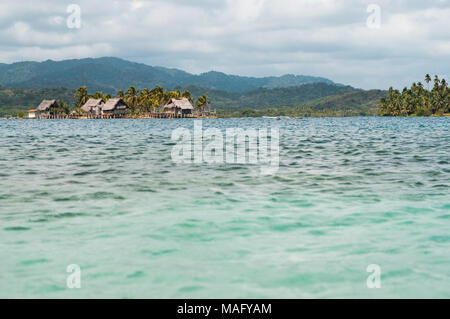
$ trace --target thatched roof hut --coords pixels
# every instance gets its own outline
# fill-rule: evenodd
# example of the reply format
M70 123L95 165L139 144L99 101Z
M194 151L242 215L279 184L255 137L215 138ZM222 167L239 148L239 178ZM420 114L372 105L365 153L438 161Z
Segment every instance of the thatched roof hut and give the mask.
M105 103L102 99L95 99L91 98L81 107L86 113L91 114L100 115L102 110L102 108Z
M183 98L179 99L172 98L169 102L169 103L164 106L164 108L169 109L173 108L177 108L183 110L193 110L194 108L190 102L187 98Z
M179 99L172 98L164 107L165 112L168 113L176 115L181 114L191 114L194 108L190 102L187 98L183 98Z
M46 112L50 110L52 108L58 108L59 106L56 100L43 100L39 106L38 106L37 110L42 112Z
M128 106L121 98L110 98L102 107L103 113L106 114L113 114L124 115Z

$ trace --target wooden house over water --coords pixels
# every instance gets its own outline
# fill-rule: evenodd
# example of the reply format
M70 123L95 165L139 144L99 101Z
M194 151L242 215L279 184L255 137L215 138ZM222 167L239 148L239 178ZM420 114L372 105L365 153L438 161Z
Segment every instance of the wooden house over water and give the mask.
M40 105L36 109L30 110L28 112L28 117L31 118L41 119L48 118L57 118L58 116L58 112L59 106L56 100L43 100Z
M172 98L164 107L164 113L168 115L170 117L179 118L188 117L192 117L192 111L195 109L187 98L183 98L179 99Z
M120 98L110 98L102 107L102 113L103 117L124 117L128 108L128 105Z
M106 103L101 99L95 99L91 98L80 108L84 111L85 111L88 116L93 116L97 117L102 115L103 111L103 107Z

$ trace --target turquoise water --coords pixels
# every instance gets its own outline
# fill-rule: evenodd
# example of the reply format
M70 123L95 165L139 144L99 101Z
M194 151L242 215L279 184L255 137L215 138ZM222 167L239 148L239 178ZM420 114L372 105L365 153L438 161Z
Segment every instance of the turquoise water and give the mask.
M87 298L103 297L122 298L301 298L366 297L371 298L450 297L450 118L374 118L302 119L277 121L269 119L232 119L204 120L202 126L219 128L236 127L251 128L280 127L280 169L275 175L263 176L256 165L207 164L175 164L171 159L171 131L178 127L192 128L193 120L0 120L0 298ZM81 266L81 289L67 289L66 269L71 263ZM368 289L366 269L371 263L381 266L381 289Z

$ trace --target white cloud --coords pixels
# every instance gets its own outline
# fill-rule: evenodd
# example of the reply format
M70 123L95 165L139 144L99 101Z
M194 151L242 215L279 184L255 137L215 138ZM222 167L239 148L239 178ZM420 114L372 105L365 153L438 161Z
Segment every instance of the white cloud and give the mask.
M414 80L421 80L424 73L447 73L450 68L449 56L450 48L450 0L419 1L415 0L380 0L376 1L332 0L144 0L78 0L82 13L82 29L68 29L65 24L67 2L58 0L24 1L3 0L0 4L0 62L93 57L111 55L151 64L178 68L197 73L212 69L229 73L258 76L292 73L324 76L336 81L366 88L385 88L391 85L400 87ZM382 21L380 29L369 29L366 25L368 4L376 2L381 6Z

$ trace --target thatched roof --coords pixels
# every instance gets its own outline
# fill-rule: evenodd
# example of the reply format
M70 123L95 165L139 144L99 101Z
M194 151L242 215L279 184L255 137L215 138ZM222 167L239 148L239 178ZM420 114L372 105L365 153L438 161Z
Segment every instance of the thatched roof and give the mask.
M164 106L164 108L178 108L184 110L193 110L194 108L190 102L187 98L178 99L172 98L169 103Z
M56 100L43 100L39 106L38 106L37 110L42 111L47 111L52 107L58 107Z
M120 98L111 98L102 106L103 111L112 111L118 108L120 109L124 109L128 107L128 105Z
M95 99L91 98L81 107L84 111L89 112L94 108L100 106L102 106L104 103L105 102L101 99Z

